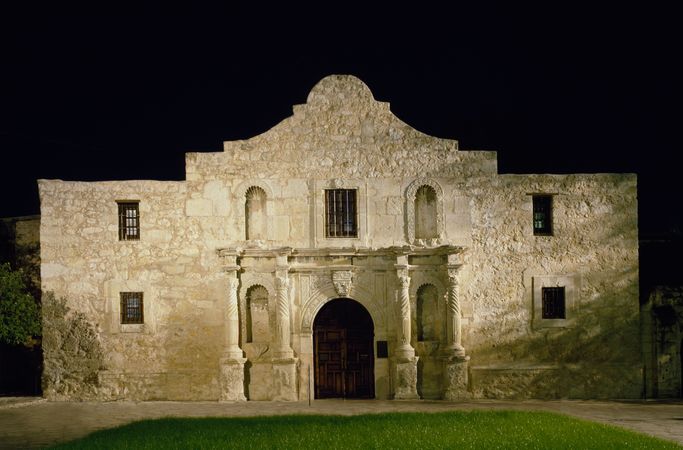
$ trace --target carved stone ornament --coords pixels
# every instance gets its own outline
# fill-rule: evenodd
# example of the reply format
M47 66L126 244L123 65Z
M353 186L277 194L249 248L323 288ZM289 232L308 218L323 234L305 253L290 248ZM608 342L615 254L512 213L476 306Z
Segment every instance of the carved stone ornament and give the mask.
M333 271L332 274L332 281L334 286L337 293L340 297L347 297L352 287L352 283L353 273L350 271Z

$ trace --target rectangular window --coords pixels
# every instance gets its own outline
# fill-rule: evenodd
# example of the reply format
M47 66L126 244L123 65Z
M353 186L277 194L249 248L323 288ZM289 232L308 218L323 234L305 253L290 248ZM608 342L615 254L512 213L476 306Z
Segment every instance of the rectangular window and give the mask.
M565 308L565 287L542 287L542 319L566 319Z
M325 191L326 222L325 223L326 237L357 237L356 198L356 189L333 189Z
M534 235L545 235L547 236L552 235L552 203L553 197L550 195L533 195L533 227Z
M121 324L140 324L144 323L144 317L143 294L142 292L120 292L121 300Z
M140 237L139 202L118 202L119 232L119 240L139 240Z

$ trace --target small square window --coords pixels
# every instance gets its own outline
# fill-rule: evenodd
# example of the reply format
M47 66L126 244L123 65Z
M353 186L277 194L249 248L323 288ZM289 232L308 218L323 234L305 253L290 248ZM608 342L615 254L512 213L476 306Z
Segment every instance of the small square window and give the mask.
M552 195L533 195L533 229L534 235L548 236L552 235L552 207L553 199Z
M118 202L119 234L119 240L140 240L139 202Z
M566 319L565 296L565 287L542 287L542 319Z
M326 218L325 225L326 237L343 237L357 237L357 220L356 189L332 189L330 190L325 190L325 200Z
M144 324L144 315L143 292L120 292L121 300L121 324Z

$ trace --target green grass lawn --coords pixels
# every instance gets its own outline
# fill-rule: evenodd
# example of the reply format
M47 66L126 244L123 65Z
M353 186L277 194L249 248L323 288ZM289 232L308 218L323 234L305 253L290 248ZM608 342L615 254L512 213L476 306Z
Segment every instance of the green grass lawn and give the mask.
M96 432L84 438L54 448L88 448L142 449L163 448L194 449L229 448L250 449L364 448L389 449L401 448L420 449L480 449L485 448L508 449L532 449L569 448L573 449L612 448L654 449L681 448L675 444L615 427L580 420L553 413L500 411L459 411L443 413L396 413L353 416L305 416L301 415L245 418L173 418L136 422L117 428Z

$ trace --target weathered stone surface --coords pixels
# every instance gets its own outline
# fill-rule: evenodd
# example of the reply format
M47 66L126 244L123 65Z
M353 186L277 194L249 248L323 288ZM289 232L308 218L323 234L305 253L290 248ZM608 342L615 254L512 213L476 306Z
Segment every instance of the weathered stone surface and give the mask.
M221 372L221 390L220 401L245 401L246 399L244 392L244 363L246 362L246 358L242 358L240 359L222 359L220 368Z
M406 361L397 361L395 365L394 378L394 384L395 388L394 395L394 399L414 399L419 398L417 392L417 367L418 357L414 357L412 360Z
M448 389L443 383L460 386L464 373L436 362L446 350L470 356L468 396L505 398L528 397L640 397L642 382L638 322L638 261L636 175L627 174L527 175L497 174L495 152L461 151L456 141L427 136L394 117L387 103L375 101L366 85L352 76L327 76L313 88L306 104L294 106L294 114L263 134L250 139L225 143L223 152L186 154L186 182L127 181L87 183L40 179L42 288L68 300L67 306L92 327L99 349L86 357L103 362L92 382L77 381L66 391L55 376L46 377L46 395L51 398L148 399L152 398L218 400L224 391L221 361L229 332L232 351L245 353L245 395L250 399L306 399L300 372L315 363L313 340L316 314L329 301L344 295L360 303L372 316L375 352L378 340L388 342L389 359L374 357L374 394L380 399L421 395L431 397ZM329 189L355 189L358 237L330 238L326 235L325 193ZM117 201L140 201L140 241L119 241ZM553 195L553 236L534 236L532 221L532 193ZM541 289L563 283L567 294L565 319L542 319ZM120 292L144 292L144 325L132 326L120 324ZM234 306L223 278L227 270L237 279L238 346L234 341ZM428 284L432 305L418 310L418 289ZM392 365L396 356L411 356L413 351L423 364ZM260 188L258 202L247 208L247 192ZM55 352L53 367L62 367L69 357ZM261 292L257 303L249 305L248 292ZM277 363L291 354L303 364ZM457 295L449 291L457 266ZM405 271L406 286L398 279L397 271ZM247 236L250 223L255 236Z
M470 398L471 395L468 391L468 357L464 358L450 358L444 361L444 368L443 372L444 376L444 391L443 398L446 400L460 400Z
M99 390L98 374L103 366L103 356L98 333L93 324L89 323L84 314L70 309L64 299L58 299L49 293L43 296L42 306L43 316L43 335L42 339L44 360L43 381L43 392L46 397L56 400L89 400L98 398Z

